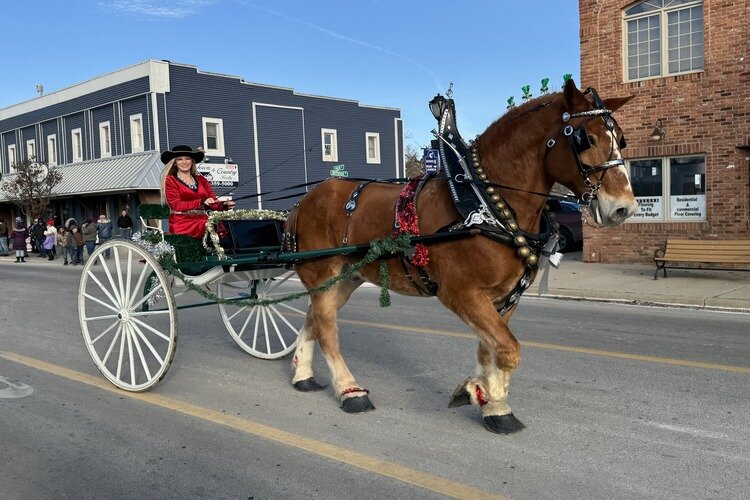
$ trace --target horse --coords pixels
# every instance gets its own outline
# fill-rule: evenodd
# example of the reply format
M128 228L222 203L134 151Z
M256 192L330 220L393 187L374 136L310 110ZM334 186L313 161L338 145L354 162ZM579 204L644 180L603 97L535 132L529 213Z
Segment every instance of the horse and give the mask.
M601 226L618 226L636 211L637 205L620 150L625 145L623 131L610 115L633 97L600 99L595 91L581 92L570 79L559 92L534 98L508 111L488 127L473 143L487 192L501 194L518 226L526 235L540 232L547 196L556 181L587 202L594 220ZM525 428L507 403L510 381L521 360L519 343L508 326L517 305L506 300L531 266L531 282L536 277L536 259L529 260L528 252L484 234L477 235L429 244L429 261L423 269L441 303L464 321L479 336L477 371L457 387L448 406L480 405L484 426L493 433L509 434ZM299 251L303 251L366 243L393 234L394 208L403 186L385 183L371 183L363 190L360 182L333 178L316 185L292 209L286 230ZM340 353L337 312L363 282L380 283L379 261L359 269L354 278L340 281L328 289L312 294L293 360L293 386L300 391L316 391L326 388L315 380L312 365L316 340L329 367L333 387L345 412L354 413L374 410L368 391L358 384ZM430 235L461 220L445 180L433 179L424 183L416 204L420 233ZM310 291L343 272L359 258L352 255L338 255L297 264L296 271L303 285ZM389 290L413 297L424 294L398 259L385 259L390 273ZM343 209L357 190L357 209L348 213Z

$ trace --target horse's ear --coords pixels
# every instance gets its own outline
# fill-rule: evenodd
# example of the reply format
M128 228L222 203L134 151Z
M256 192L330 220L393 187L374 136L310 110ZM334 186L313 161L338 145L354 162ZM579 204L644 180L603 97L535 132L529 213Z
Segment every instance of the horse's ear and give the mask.
M605 108L614 111L618 110L620 108L636 96L631 95L627 97L615 98L604 99L603 103Z
M576 97L581 95L581 93L576 86L575 81L571 78L567 80L564 86L563 91L564 96L567 109L573 110Z

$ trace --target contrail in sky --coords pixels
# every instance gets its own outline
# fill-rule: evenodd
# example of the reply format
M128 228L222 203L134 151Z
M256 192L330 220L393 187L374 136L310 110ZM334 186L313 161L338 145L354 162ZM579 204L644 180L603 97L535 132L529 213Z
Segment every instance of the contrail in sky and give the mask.
M274 15L305 26L335 38L381 52L396 58L403 60L425 72L431 77L438 92L443 90L438 77L433 71L416 61L408 57L370 43L356 39L343 35L301 19L294 18L283 13L266 7L259 6L250 2L239 2L259 10L264 11Z

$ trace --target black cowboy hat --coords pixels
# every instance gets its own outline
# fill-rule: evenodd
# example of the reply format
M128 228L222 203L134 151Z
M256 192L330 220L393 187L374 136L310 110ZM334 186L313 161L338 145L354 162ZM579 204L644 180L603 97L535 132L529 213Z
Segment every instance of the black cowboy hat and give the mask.
M161 160L163 164L167 164L171 160L178 157L185 156L191 157L196 163L200 163L204 157L204 151L193 150L191 147L184 145L177 145L168 151L164 151L161 155Z

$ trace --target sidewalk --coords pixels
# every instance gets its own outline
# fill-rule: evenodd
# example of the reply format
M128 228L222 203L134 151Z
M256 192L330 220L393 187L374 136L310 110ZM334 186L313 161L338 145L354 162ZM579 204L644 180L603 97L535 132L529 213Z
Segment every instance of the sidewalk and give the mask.
M660 271L658 280L653 279L655 266L640 264L607 264L582 262L581 252L566 253L558 269L551 268L549 272L549 291L543 296L566 298L587 299L644 304L652 304L703 308L741 310L750 313L750 271L722 271L667 269L667 278L663 278ZM542 277L541 271L526 294L537 294Z
M667 269L668 278L653 279L655 266L640 264L606 264L582 262L580 251L566 254L559 269L551 268L549 272L549 289L546 297L588 300L615 301L629 303L735 310L750 312L750 272L734 271L686 270ZM34 268L53 266L80 271L81 267L64 266L59 255L53 262L32 254L25 264L17 264L32 272ZM543 276L540 271L535 282L526 293L527 296L536 295ZM0 265L15 265L15 257L0 257Z

